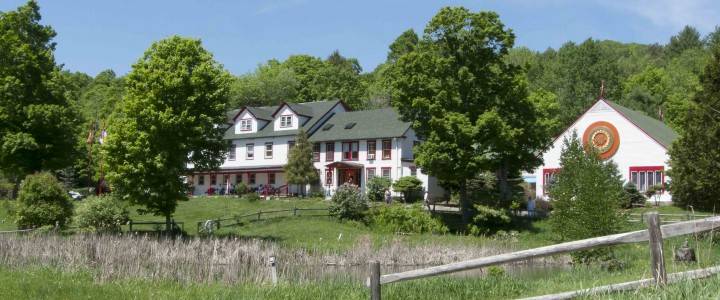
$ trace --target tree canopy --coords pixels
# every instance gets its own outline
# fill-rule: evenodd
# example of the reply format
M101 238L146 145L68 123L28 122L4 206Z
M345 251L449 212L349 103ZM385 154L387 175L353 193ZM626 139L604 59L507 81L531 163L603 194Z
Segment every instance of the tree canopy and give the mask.
M16 183L27 174L43 170L54 171L70 165L76 155L74 149L77 133L77 114L70 106L65 96L60 69L56 64L54 58L55 43L51 41L56 33L51 27L40 24L41 16L36 1L30 1L14 11L0 12L0 70L0 170Z
M145 212L165 216L168 224L179 200L187 200L187 187L181 176L189 174L188 163L196 170L216 169L228 148L228 143L223 138L225 128L217 125L225 123L225 114L229 91L230 76L202 46L200 41L174 36L154 43L134 65L126 80L126 95L110 119L107 140L103 147L108 179L114 192L133 203L143 205Z
M504 180L521 169L533 167L539 163L536 151L546 146L550 137L541 130L535 131L540 122L538 108L529 100L526 82L519 67L508 63L504 59L514 42L514 34L502 24L498 15L492 12L473 13L464 8L447 8L442 9L427 25L423 37L415 50L400 57L392 69L393 103L404 119L412 122L413 129L425 142L414 148L416 163L429 174L446 181L454 182L459 188L464 218L468 222L471 208L466 192L467 180L486 170L498 171L499 179Z

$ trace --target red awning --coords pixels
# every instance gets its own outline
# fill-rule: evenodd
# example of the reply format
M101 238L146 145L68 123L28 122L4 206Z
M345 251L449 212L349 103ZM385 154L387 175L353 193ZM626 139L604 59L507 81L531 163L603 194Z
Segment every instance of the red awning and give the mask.
M358 163L353 163L349 162L337 161L339 162L334 162L326 165L327 168L361 168L365 167L363 165Z

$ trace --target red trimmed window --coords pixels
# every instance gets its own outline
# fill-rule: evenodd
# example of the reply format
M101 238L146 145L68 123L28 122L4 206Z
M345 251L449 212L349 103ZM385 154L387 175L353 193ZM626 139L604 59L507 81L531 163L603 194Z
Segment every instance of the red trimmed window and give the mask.
M367 143L367 159L370 160L375 160L376 158L376 141L374 140L368 140Z
M343 160L354 160L354 161L358 160L359 147L359 143L356 141L352 142L343 142L342 145L343 156Z
M664 171L664 166L633 166L629 168L629 182L633 183L641 193L642 192L647 191L650 186L660 185L664 189L665 176Z
M381 176L386 178L391 179L391 168L387 167L389 168L383 167L385 168L381 168Z
M372 167L373 168L367 168L366 175L367 173L367 178L366 180L368 181L374 177L376 176L376 168Z
M216 185L217 183L217 179L216 175L212 174L214 175L210 175L210 184L212 185Z
M198 176L198 185L203 186L201 185L205 185L205 175L202 175L202 174Z
M276 174L274 173L268 173L268 184L273 184L273 186L276 182Z
M330 161L328 162L334 161L335 143L333 142L327 142L326 145L326 150L325 161Z
M392 151L391 140L382 140L382 159L385 160L390 160Z
M325 182L327 186L332 185L333 179L333 174L332 170L327 170L325 174Z
M235 183L238 184L242 183L242 175L243 174L239 173L235 175Z
M555 177L557 173L562 169L558 168L546 168L544 169L543 170L543 179L542 177L543 190L544 194L547 194L549 188L554 182Z
M248 178L249 176L249 184L255 184L256 182L256 174L254 173L249 173Z
M321 161L320 160L321 144L319 143L314 143L313 146L313 161L317 162Z

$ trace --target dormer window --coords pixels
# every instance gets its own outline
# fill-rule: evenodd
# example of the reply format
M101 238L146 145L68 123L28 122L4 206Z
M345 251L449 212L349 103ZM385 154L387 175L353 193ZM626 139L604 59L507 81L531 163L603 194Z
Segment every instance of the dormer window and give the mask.
M250 131L252 130L252 126L251 119L241 119L240 122L239 127L240 125L240 131Z
M280 126L281 128L285 128L292 127L292 115L282 115L280 121Z

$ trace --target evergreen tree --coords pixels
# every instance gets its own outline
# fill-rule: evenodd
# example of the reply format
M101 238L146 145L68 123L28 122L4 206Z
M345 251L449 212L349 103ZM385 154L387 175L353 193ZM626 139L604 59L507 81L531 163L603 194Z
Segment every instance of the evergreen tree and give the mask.
M703 48L703 42L700 37L700 33L692 26L686 25L681 32L676 35L671 37L669 44L667 46L666 50L670 56L676 56L689 49L699 48Z
M720 184L720 173L716 171L720 166L720 116L720 47L714 47L711 62L707 65L703 74L700 79L702 88L693 99L693 104L688 108L679 139L675 141L670 150L670 176L672 180L671 190L674 204L681 207L691 205L697 209L716 210L720 207Z
M620 209L621 204L627 201L627 196L623 188L623 183L616 165L611 161L603 161L594 153L587 153L577 136L574 132L571 137L565 139L560 160L561 171L556 175L554 184L550 187L549 194L553 201L554 211L550 218L550 222L554 232L558 233L563 240L575 240L607 235L619 232L625 220ZM577 253L573 255L575 259L583 260L605 256L607 248Z
M319 176L313 164L313 151L312 146L308 140L308 137L305 131L301 129L297 135L294 147L290 150L288 158L288 163L284 168L288 184L296 184L301 186L302 194L304 197L304 186L308 184L313 183L319 180Z

